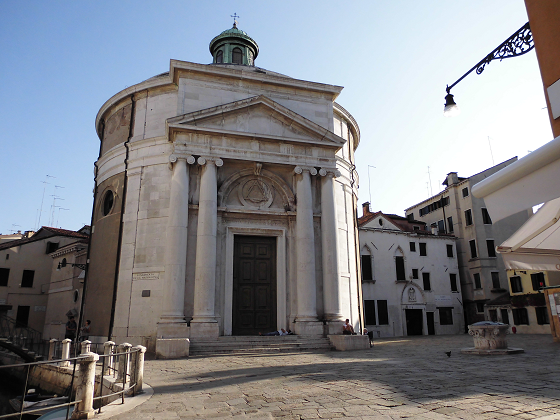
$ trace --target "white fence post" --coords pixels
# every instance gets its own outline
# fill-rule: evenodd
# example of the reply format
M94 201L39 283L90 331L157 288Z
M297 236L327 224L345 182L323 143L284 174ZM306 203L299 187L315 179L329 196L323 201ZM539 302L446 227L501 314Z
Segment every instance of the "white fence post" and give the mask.
M114 368L114 357L112 356L110 357L106 357L105 372L103 372L103 375L107 375L111 374L111 373ZM112 341L108 341L104 343L104 355L109 355L113 354L113 349L116 343Z
M122 381L122 380L126 381L126 378L124 378L125 372L125 366L126 368L126 372L129 372L129 368L128 364L129 360L129 354L121 354L118 358L118 370L117 381ZM130 343L123 343L118 346L118 353L125 353L129 351L132 346Z
M132 358L131 374L130 383L132 384L136 384L134 388L135 393L142 393L143 381L144 358L146 350L146 347L139 345L132 348L132 350L136 350L136 353L132 353Z
M53 360L55 356L56 344L59 341L56 339L51 339L49 342L49 349L48 356L48 360Z
M90 353L91 351L91 341L87 340L84 340L81 344L81 354Z
M71 419L85 419L92 418L96 412L93 409L93 403L95 384L95 371L96 363L100 356L92 352L82 356L76 361L79 365L76 389L76 401L80 401L76 405L73 413Z
M66 339L62 340L62 354L61 359L64 359L62 363L61 361L61 366L69 366L71 362L67 361L64 361L65 359L69 359L70 357L70 348L72 341L71 339Z

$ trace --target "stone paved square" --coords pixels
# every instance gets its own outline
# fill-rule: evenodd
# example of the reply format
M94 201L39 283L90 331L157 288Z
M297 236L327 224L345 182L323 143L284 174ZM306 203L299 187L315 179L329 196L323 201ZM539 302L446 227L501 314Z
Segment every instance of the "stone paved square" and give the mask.
M113 417L113 419L223 419L227 418L272 419L328 419L332 418L371 419L533 419L560 413L560 343L553 343L550 335L509 335L509 347L522 347L526 352L522 354L498 356L462 355L459 349L472 346L472 338L468 335L453 336L427 336L377 339L373 349L353 352L289 353L236 356L195 357L177 360L147 360L144 379L154 390L153 397L132 410ZM451 358L446 356L445 351L451 351Z

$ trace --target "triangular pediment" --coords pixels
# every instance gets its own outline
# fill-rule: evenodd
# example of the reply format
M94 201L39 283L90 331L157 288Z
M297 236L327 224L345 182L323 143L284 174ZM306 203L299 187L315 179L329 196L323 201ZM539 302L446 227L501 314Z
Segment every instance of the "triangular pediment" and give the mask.
M391 230L397 230L402 231L402 229L396 225L394 223L391 219L387 217L383 214L379 214L363 225L361 227L367 228L371 228Z
M230 134L242 136L249 136L257 139L261 138L312 144L340 148L346 141L330 131L272 100L262 95L186 114L172 118L167 121L169 129L174 131L191 130L202 132Z

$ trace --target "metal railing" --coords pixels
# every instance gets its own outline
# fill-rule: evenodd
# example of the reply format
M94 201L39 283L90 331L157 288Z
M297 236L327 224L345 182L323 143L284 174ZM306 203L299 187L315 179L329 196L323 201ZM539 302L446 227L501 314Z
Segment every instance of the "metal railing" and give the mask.
M17 417L21 418L22 414L34 414L67 406L66 419L70 418L70 406L76 406L75 410L81 414L94 412L94 402L97 407L95 410L100 413L104 402L109 403L109 399L118 395L124 404L125 394L133 396L142 391L144 355L147 348L140 346L133 347L127 343L116 346L114 342L103 343L104 354L100 355L91 351L92 342L84 340L81 344L82 355L76 357L0 366L0 369L20 370L25 369L25 377L20 410L15 413L0 415L0 419ZM27 394L30 374L31 370L40 365L54 364L68 369L67 374L71 370L71 381L63 396L68 398L68 402L29 410L25 410L25 398ZM121 384L122 390L103 394L104 382L107 376L115 378L113 384ZM69 354L70 340L64 340L62 354ZM112 391L111 378L108 378L107 388ZM100 345L96 345L97 351ZM79 364L80 368L76 369Z

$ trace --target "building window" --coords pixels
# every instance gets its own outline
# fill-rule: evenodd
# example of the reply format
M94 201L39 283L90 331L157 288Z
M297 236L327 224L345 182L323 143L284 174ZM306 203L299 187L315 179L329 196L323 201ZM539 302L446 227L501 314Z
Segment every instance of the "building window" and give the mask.
M216 55L216 63L223 63L223 51L221 50L219 50Z
M491 321L496 322L497 322L497 310L493 309L488 311L489 313L489 317Z
M373 300L364 300L364 312L365 320L364 320L366 325L375 325L377 324L376 320L375 309L375 301Z
M418 279L418 269L412 269L412 278L414 279Z
M484 225L485 224L492 224L492 221L488 212L486 208L481 208L482 216Z
M430 274L428 273L423 272L422 275L423 283L423 287L425 291L430 291L431 289L430 278Z
M361 257L362 279L364 281L373 281L372 259L370 255L362 255Z
M411 213L410 213L407 215L406 216L408 221L411 222L414 220L414 215L412 211Z
M476 289L480 289L482 288L481 283L480 275L479 273L475 273L473 274L474 284L474 288Z
M427 256L427 248L426 243L419 242L419 250L420 256Z
M474 259L478 257L477 252L476 244L476 240L471 240L469 241L471 256L471 258Z
M414 227L413 225L413 230L416 231L420 230L420 227L416 225Z
M415 242L411 242L409 243L410 249L411 252L416 252L416 244Z
M505 324L509 324L509 319L508 310L506 309L502 309L500 310L501 314L502 320L501 322Z
M49 254L56 251L58 248L60 243L48 242L47 243L45 254Z
M531 281L532 283L533 291L537 291L541 288L546 286L544 277L544 273L540 272L539 273L535 273L531 274Z
M499 272L494 272L491 272L492 284L493 289L501 289L500 282Z
M8 284L9 275L10 269L8 268L0 268L0 286L7 286Z
M111 211L113 207L114 201L114 196L113 192L110 190L105 193L103 201L103 216L107 216Z
M242 64L242 51L241 49L236 47L236 48L233 49L232 56L232 60L233 64Z
M454 231L453 225L453 221L452 217L448 217L447 219L448 231L449 233L453 233Z
M458 291L457 282L457 275L453 273L450 273L450 280L451 290L452 292L456 292Z
M511 290L512 293L519 293L523 292L522 282L521 281L521 277L519 276L514 276L510 278Z
M437 222L438 233L445 233L445 225L443 220L441 220Z
M514 324L517 325L529 325L528 314L527 309L525 308L519 308L515 309L512 309L512 312L514 320Z
M389 325L388 312L387 300L377 300L377 305L379 325Z
M472 213L471 209L468 209L464 211L465 219L465 225L468 226L472 225L473 224Z
M537 321L538 325L550 324L547 307L535 307Z
M406 280L405 271L404 261L404 257L400 256L396 256L398 257L395 257L396 271L397 281L404 280Z
M452 244L448 244L446 245L447 253L447 257L452 258L454 256L453 253L453 246Z
M476 302L476 309L477 313L484 313L484 302Z
M453 325L453 321L452 310L454 308L448 307L444 307L442 308L438 308L439 311L440 325Z
M488 257L493 258L497 257L496 256L496 252L494 244L494 240L486 240L488 255Z
M462 189L462 197L464 198L469 196L469 192L468 187L466 187Z
M34 270L25 270L24 269L22 278L21 287L32 288L33 286L34 274Z

